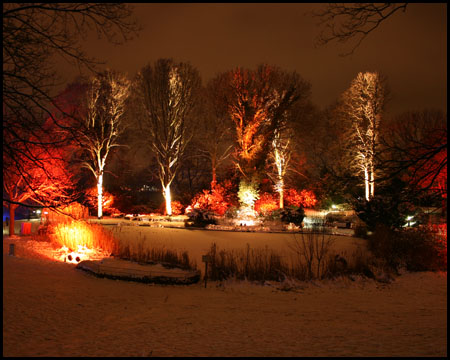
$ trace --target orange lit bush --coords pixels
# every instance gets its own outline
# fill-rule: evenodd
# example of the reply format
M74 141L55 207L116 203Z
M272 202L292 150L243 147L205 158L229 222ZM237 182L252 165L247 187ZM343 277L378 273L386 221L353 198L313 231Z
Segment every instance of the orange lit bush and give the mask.
M191 208L205 210L213 212L220 216L224 215L226 211L229 207L230 203L227 198L227 184L224 186L217 184L210 190L204 190L200 193L195 196L191 203Z
M259 214L266 215L279 208L279 202L277 198L273 195L269 193L263 193L260 197L255 203L255 209Z
M106 230L100 224L92 224L82 221L73 221L64 223L52 224L49 227L49 231L51 242L61 247L66 247L71 251L77 251L81 246L89 249L101 249L109 253L117 253L118 249L118 241Z
M179 215L183 213L183 205L178 201L171 201L172 215ZM162 214L167 215L166 207L166 203L164 201L160 206L158 212Z
M119 213L120 211L113 207L114 201L114 196L110 193L104 190L103 189L102 200L102 206L103 212L104 214ZM97 210L98 206L98 196L97 187L95 186L85 191L85 194L88 204L93 208Z
M317 203L317 200L315 194L311 191L307 190L303 190L299 193L298 194L297 190L290 188L292 189L287 189L285 193L285 201L290 205L307 208L312 207Z

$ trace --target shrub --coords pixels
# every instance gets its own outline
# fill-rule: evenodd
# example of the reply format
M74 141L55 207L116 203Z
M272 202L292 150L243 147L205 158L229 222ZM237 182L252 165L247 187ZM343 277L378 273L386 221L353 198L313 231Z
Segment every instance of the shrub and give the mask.
M385 260L388 266L397 271L400 266L405 266L407 270L412 271L446 270L446 256L442 257L441 244L429 229L424 227L413 229L406 229L395 231L383 225L378 225L372 235L368 237L369 241L369 248L375 256Z
M367 227L363 222L359 221L358 221L355 226L354 229L354 236L360 238L367 238Z
M292 189L287 189L285 193L285 199L288 204L292 206L301 207L313 207L317 202L317 200L315 194L311 191L307 190L303 190L299 193L297 190L290 188Z
M185 223L186 227L192 226L193 227L201 227L201 228L205 227L209 224L217 224L216 220L213 213L209 211L205 210L197 209L193 209L192 211L187 214L189 218Z
M194 209L199 209L213 212L220 216L224 215L228 208L230 207L230 203L228 198L227 191L228 191L226 186L231 186L227 184L223 186L219 184L215 184L211 190L204 190L199 194L195 196L191 203L191 207Z
M406 223L406 216L415 214L414 207L410 204L392 196L384 196L376 195L369 201L365 200L365 199L353 202L354 208L357 216L366 223L368 230L374 231L377 225L383 225L392 229L401 229Z
M279 207L278 201L275 196L269 193L263 193L260 197L255 203L255 211L256 211L261 215L266 216L275 210L277 210Z
M112 213L119 212L114 205L115 205L115 197L110 193L103 189L102 200L102 210L105 215L109 215ZM85 191L85 196L87 204L88 202L89 207L93 209L98 210L98 193L97 186L93 186L95 187L90 188Z
M234 206L230 206L225 213L224 216L229 219L233 219L237 217L238 209L239 211L238 207Z
M305 215L304 210L302 207L291 206L285 208L281 210L280 215L281 221L285 223L292 223L300 227L302 223Z
M258 189L259 183L254 179L248 181L243 178L240 182L239 187L238 196L241 206L253 208L256 200L259 198Z

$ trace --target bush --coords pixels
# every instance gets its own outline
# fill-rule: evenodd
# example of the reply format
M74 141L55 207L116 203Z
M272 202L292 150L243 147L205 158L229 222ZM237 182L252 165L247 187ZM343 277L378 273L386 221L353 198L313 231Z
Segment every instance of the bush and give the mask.
M234 206L232 206L228 208L224 215L225 217L229 219L233 219L237 217L238 209L239 211L238 207Z
M211 212L206 210L196 209L194 209L189 213L186 215L190 218L185 223L186 227L192 226L193 227L199 227L203 228L207 226L209 224L213 224L213 225L217 224L217 222L214 216L214 213Z
M255 203L255 211L256 211L261 215L266 216L272 212L278 209L279 207L278 201L275 196L269 193L263 193L260 197Z
M367 227L364 223L360 222L357 222L354 228L354 236L360 238L366 239L367 237Z
M230 205L228 192L230 185L227 183L223 186L219 184L215 184L211 190L204 190L200 193L195 196L191 203L191 207L194 209L199 209L213 212L220 216L224 215Z
M440 252L440 243L428 228L406 229L395 231L383 225L378 225L372 235L368 237L369 241L369 248L375 256L384 260L388 266L395 270L404 265L408 271L423 271L446 270L446 257L442 258L442 252Z
M392 229L401 229L406 223L406 216L414 214L415 210L411 204L393 196L386 196L376 195L370 201L364 200L355 201L353 205L357 216L367 225L368 230L374 231L377 225L382 225Z
M305 215L304 210L302 207L291 206L281 210L280 215L281 221L284 223L292 223L300 227L302 223Z

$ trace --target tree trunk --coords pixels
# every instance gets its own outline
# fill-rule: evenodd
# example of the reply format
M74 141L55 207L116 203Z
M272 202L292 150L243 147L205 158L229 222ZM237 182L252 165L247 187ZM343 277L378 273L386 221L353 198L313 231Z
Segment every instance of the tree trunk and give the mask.
M279 184L279 188L278 190L280 199L279 200L279 205L280 209L283 209L284 207L284 183L282 178L280 178L279 181L278 186Z
M216 166L215 155L211 160L212 177L211 188L212 189L214 188L217 182L216 175Z
M374 173L373 166L371 166L370 171L370 198L373 198L374 196Z
M166 203L166 213L169 217L170 216L172 215L171 200L170 188L170 184L169 184L164 187L163 185L163 187L164 195Z
M365 191L365 197L368 202L370 199L369 181L369 176L367 167L364 168L364 173Z
M10 217L9 224L9 236L13 236L15 233L15 214L15 210L18 206L15 204L9 204L9 213Z
M102 189L103 175L99 175L98 180L97 186L98 194L98 219L101 219L103 215L102 210Z

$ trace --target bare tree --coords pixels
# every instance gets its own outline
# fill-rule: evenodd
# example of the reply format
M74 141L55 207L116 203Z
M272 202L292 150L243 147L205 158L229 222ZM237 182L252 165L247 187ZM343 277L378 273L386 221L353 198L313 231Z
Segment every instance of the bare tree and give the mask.
M84 3L3 3L3 151L18 169L24 155L38 167L42 165L36 154L41 152L31 151L31 138L34 149L36 145L53 149L57 146L65 146L69 135L73 138L74 134L67 131L54 136L43 138L42 133L46 131L44 124L50 117L56 126L51 129L64 128L54 117L54 92L59 80L54 64L62 58L72 64L93 70L100 62L87 56L80 46L91 30L110 41L116 43L128 40L138 29L131 16L132 8L129 4L103 3L94 4ZM43 173L47 172L42 168Z
M86 94L85 111L84 116L80 117L79 137L81 145L81 151L85 159L81 165L91 171L97 181L98 201L98 219L103 217L102 207L103 179L107 158L113 148L120 146L119 137L125 129L125 125L123 121L123 117L126 101L129 95L130 85L130 81L122 74L110 70L106 70L91 79Z
M447 118L441 111L433 110L422 110L424 111L406 112L396 117L386 128L380 140L386 150L380 160L381 165L385 168L385 178L402 177L407 180L409 186L414 193L431 191L441 195L444 200L447 196Z
M343 56L352 54L365 38L385 21L395 13L400 10L406 11L407 3L328 3L324 10L314 13L315 16L320 18L320 24L326 26L321 32L317 40L317 44L322 45L326 44L332 41L346 42L355 39L355 43L352 47L349 52L342 54Z
M275 173L272 177L275 184L275 189L279 195L279 207L284 209L284 198L285 178L286 172L290 164L292 152L291 142L292 138L292 132L285 127L281 128L275 129L275 133L272 142L272 150L269 157L273 167L275 168ZM271 175L269 172L269 176Z
M227 109L226 96L227 87L225 74L220 74L209 81L204 91L204 96L205 102L204 111L199 128L199 135L194 139L198 142L200 154L210 162L212 175L211 188L214 188L217 182L217 170L230 156L234 147L234 142L232 134L233 126Z
M342 97L342 110L344 114L350 122L347 145L347 149L350 157L351 166L358 174L362 174L364 180L365 190L365 197L368 202L374 196L375 190L376 158L380 141L379 138L380 125L385 101L385 80L377 73L366 72L364 73L358 73L357 77L353 80L349 89L345 91Z
M158 166L158 173L166 203L166 211L168 215L172 215L170 186L180 165L186 146L192 137L193 127L193 113L198 97L201 81L198 71L188 63L176 63L171 59L158 59L153 66L148 65L143 68L138 75L136 83L136 89L143 111L141 122L142 129L148 137L148 142L155 155Z

